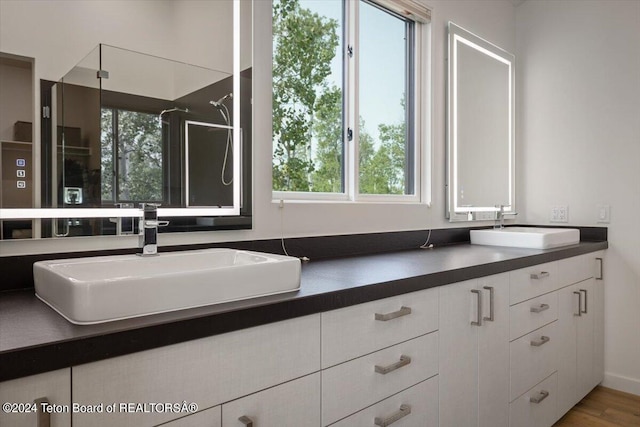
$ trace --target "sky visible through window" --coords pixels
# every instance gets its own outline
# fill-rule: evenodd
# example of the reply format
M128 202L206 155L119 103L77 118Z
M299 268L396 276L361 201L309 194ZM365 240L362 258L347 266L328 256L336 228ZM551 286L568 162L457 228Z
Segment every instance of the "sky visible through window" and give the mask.
M397 47L405 45L405 27L404 22L364 2L360 2L360 34L359 61L360 73L359 114L365 121L365 130L375 139L375 143L379 145L378 124L394 124L404 121L404 110L400 104L405 91L405 51ZM342 0L301 0L299 5L323 16L342 21ZM338 51L331 62L332 74L327 78L331 83L342 88L342 54Z

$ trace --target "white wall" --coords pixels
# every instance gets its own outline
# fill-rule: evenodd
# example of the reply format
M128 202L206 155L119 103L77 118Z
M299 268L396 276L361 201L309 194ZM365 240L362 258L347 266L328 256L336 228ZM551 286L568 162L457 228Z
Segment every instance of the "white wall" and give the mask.
M640 61L640 1L533 1L529 0L517 8L517 34L519 113L518 129L520 181L521 211L529 223L544 224L548 222L550 205L569 205L569 224L596 226L597 204L610 204L611 218L606 264L605 385L640 395L640 228Z

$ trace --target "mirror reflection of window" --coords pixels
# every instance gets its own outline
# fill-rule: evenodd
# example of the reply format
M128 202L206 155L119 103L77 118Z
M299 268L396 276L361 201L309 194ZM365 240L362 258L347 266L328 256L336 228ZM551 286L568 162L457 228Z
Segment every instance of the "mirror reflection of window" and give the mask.
M158 114L147 113L111 108L101 108L101 170L102 174L101 191L103 203L114 203L145 201L163 201L162 185L163 159L162 152L162 125Z

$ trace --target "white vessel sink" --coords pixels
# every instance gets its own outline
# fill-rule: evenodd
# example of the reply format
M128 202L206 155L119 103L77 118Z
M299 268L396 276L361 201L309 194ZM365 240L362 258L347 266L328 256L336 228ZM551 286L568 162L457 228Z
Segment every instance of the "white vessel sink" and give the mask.
M92 324L255 297L294 291L300 288L300 259L278 255L228 249L207 249L194 251L162 253L156 256L144 257L133 255L112 256L43 261L34 263L34 276L36 295L72 323L79 324Z
M538 249L546 249L575 244L579 243L580 233L578 229L548 228L526 227L508 227L500 229L492 229L470 230L471 244Z

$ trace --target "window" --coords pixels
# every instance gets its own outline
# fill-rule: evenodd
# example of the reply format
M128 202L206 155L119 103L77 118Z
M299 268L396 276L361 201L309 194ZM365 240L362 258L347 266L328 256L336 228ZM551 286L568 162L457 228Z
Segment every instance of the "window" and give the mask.
M370 198L419 201L419 137L422 124L417 113L421 85L416 70L420 62L419 41L423 25L396 12L394 6L414 4L413 0L339 1L295 0L273 0L273 189L279 198L323 198L349 200L365 200ZM397 12L406 11L407 7L399 7ZM424 8L423 15L428 18L428 11Z
M109 108L102 108L101 113L101 193L102 201L115 203L141 201L162 201L163 176L162 153L162 127L158 114L153 114Z

